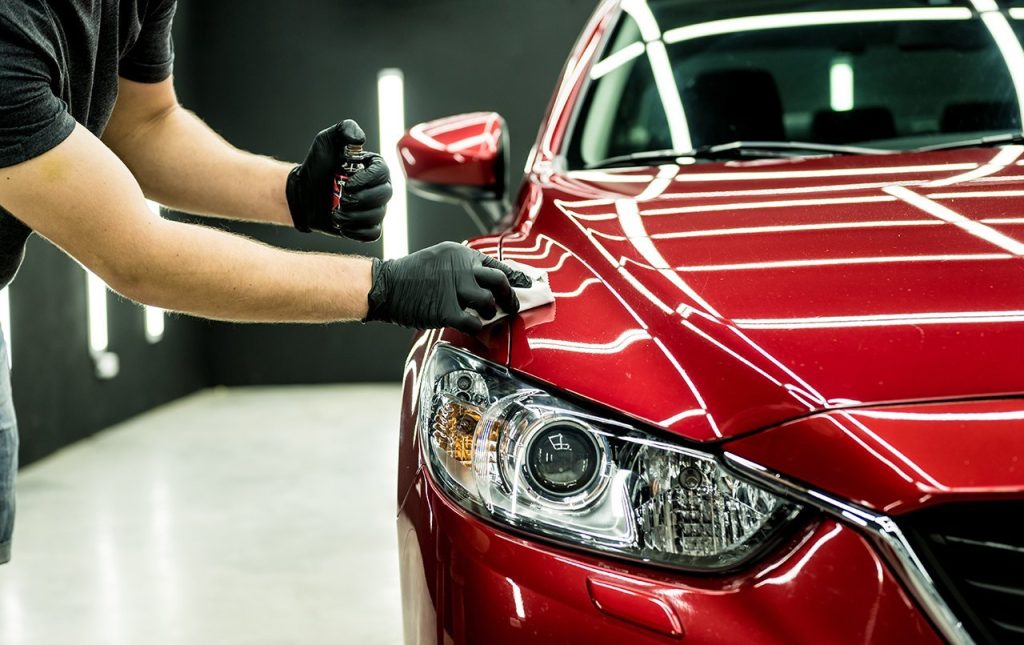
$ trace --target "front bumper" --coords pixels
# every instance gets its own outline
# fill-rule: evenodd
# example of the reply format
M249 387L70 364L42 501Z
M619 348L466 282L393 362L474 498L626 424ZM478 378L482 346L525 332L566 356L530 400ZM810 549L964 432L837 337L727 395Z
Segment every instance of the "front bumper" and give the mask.
M584 644L725 643L937 643L942 641L869 542L856 530L830 519L820 519L802 527L793 537L741 574L726 576L685 575L592 556L522 538L469 515L444 497L425 473L420 470L401 507L398 522L406 642L504 645L537 643Z

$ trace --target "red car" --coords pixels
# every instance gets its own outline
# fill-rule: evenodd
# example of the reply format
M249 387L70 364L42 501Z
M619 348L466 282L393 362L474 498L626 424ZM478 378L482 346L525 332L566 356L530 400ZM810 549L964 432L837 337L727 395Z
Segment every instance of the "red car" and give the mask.
M415 127L399 145L407 175L417 191L461 203L494 233L468 243L484 252L546 270L556 303L495 323L476 338L449 331L420 334L406 366L401 429L398 523L406 642L459 644L856 643L1010 642L1024 640L1024 153L1021 110L1024 105L1024 3L989 0L612 0L602 3L573 50L514 198L508 200L505 123L494 113L464 115Z

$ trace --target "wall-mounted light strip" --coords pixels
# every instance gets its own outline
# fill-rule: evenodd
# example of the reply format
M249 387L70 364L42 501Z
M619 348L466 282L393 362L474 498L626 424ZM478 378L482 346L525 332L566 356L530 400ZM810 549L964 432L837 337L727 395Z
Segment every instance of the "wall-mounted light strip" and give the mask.
M163 338L165 331L165 314L163 310L159 308L148 306L144 306L144 321L145 335L148 342L152 344L158 343ZM151 200L147 200L147 204L151 211L159 217L161 213L161 206L157 203Z
M145 335L148 342L154 344L162 340L165 332L165 312L161 309L156 307L146 306L144 310L144 317Z
M839 112L852 110L854 106L854 74L852 65L848 59L837 59L831 64L830 75L830 83L831 105L832 110Z
M109 348L108 317L107 288L104 282L91 272L87 272L88 337L90 351L94 353L104 352Z
M88 327L88 337L90 353L94 359L97 376L102 379L111 379L117 376L119 369L119 361L117 355L109 351L108 306L108 289L104 282L91 272L86 271Z
M404 76L400 69L389 68L381 70L378 75L379 129L381 154L392 171L391 179L394 195L388 206L388 214L384 221L383 230L383 253L385 260L405 256L409 253L408 232L408 208L405 178L398 155L397 146L405 130L404 93Z
M13 367L12 333L11 328L11 316L9 287L0 290L0 329L2 331L6 346L9 367Z

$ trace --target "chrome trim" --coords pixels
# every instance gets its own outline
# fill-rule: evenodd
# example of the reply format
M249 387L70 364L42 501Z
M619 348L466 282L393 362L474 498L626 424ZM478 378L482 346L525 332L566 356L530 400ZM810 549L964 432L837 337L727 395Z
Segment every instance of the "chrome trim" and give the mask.
M744 458L725 452L722 457L728 465L754 481L786 496L814 507L839 520L856 525L868 533L893 566L940 633L953 645L974 645L974 640L939 593L932 578L896 523L889 517L792 482L782 476Z

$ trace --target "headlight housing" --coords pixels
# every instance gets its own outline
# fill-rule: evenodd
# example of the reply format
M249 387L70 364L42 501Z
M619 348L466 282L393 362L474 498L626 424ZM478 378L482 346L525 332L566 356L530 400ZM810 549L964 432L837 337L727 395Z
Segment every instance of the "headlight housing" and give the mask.
M508 370L443 344L436 346L424 368L420 388L418 429L432 477L446 494L466 510L493 521L575 546L637 560L696 570L730 569L757 554L800 509L796 504L732 475L710 454L662 441L632 425L600 417L512 376Z

